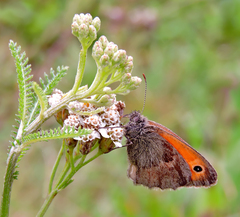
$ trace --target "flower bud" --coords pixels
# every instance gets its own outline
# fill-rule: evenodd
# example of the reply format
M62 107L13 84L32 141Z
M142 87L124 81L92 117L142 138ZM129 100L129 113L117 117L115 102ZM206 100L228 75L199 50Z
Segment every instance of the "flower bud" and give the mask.
M83 25L82 23L79 27L79 37L82 38L86 38L88 36L89 30L87 25L83 23Z
M99 143L99 149L104 153L108 153L114 149L115 147L115 146L113 142L110 138L106 138L102 137Z
M104 53L102 49L101 48L97 48L96 47L95 52L92 53L92 55L95 60L99 60L103 54Z
M128 64L130 62L134 63L133 62L133 57L132 56L128 56L127 59Z
M101 42L103 50L104 49L105 49L109 42L108 41L106 37L107 36L102 36L99 38L99 42Z
M110 59L108 55L107 54L103 54L100 59L100 61L99 61L102 66L105 67L109 64L109 59Z
M92 25L90 25L89 28L89 37L93 40L97 38L97 32L94 26Z
M125 73L127 74L124 74L122 78L122 82L126 84L130 82L131 78L131 74L129 73Z
M93 140L95 141L82 142L80 143L79 148L80 152L84 155L86 155L90 153L91 149L95 143L97 139Z
M79 37L79 26L76 21L74 22L73 22L71 27L72 29L72 34L77 37Z
M92 21L92 17L91 14L88 13L84 15L84 19L83 20L86 25L91 25Z
M79 25L83 24L82 23L82 19L81 21L80 15L76 14L75 14L73 18L73 22L75 22Z
M106 94L112 91L113 90L109 87L104 87L103 90Z
M103 104L107 104L109 102L110 98L110 96L108 95L103 95L98 101L98 102L100 105Z
M100 41L96 41L93 46L93 52L95 52L95 50L101 48L102 50L102 45Z
M96 31L99 31L101 25L101 21L100 21L99 17L95 17L92 21L92 25L95 27Z
M130 84L128 89L131 90L133 90L139 87L142 81L142 79L136 76L133 76L131 79Z
M82 13L80 13L79 16L81 21L83 22L84 18L85 20L85 15Z
M133 69L133 62L131 61L132 62L128 62L124 68L125 72L127 73L131 73Z
M78 141L73 139L74 138L66 138L66 145L71 148L74 148L77 144Z
M109 42L111 43L108 43L107 47L105 48L104 53L106 54L111 58L115 52L116 52L118 48L117 45L116 46L113 42Z
M124 63L125 62L127 57L126 52L125 50L120 50L122 49L118 50L118 51L114 53L113 60L115 63Z
M54 115L55 118L60 125L63 126L64 121L68 118L69 114L68 110L66 109L64 109L55 114Z

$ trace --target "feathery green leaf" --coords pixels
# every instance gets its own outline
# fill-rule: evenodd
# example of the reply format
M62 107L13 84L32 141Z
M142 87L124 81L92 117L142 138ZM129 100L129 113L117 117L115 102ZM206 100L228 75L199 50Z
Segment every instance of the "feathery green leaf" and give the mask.
M22 134L26 126L28 119L29 109L32 103L32 99L31 94L32 96L31 84L30 79L31 81L32 75L29 75L31 71L31 65L27 65L28 61L28 58L25 58L26 56L25 52L21 53L21 47L19 46L11 40L10 39L9 46L12 55L15 59L16 70L17 74L17 80L19 88L19 106L18 115L21 120L23 125L22 132Z
M39 79L43 90L44 94L47 95L51 94L53 90L62 78L66 75L66 70L67 72L68 68L67 66L60 66L62 67L58 67L57 70L56 75L53 69L51 67L50 72L51 78L45 73L44 75L45 81L41 78ZM32 96L34 105L33 105L30 113L30 117L28 123L29 124L32 122L35 117L39 114L40 110L40 106L38 101L36 95L34 95Z
M56 139L72 138L90 134L93 131L89 129L83 129L79 128L78 130L75 130L74 127L66 127L62 128L60 127L58 128L53 129L55 130L50 129L49 131L47 130L38 131L38 132L31 134L28 135L23 138L23 143L24 145L28 145L32 143L49 140Z

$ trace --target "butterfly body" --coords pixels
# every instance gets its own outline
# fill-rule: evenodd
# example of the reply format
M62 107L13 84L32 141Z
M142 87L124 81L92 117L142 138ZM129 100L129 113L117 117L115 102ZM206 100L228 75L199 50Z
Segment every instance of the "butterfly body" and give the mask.
M207 187L215 184L217 180L217 173L208 161L199 153L195 150L182 139L170 130L162 125L152 121L147 120L147 118L142 115L136 111L132 113L131 112L129 122L125 127L125 136L127 139L127 150L129 162L130 164L128 170L128 177L132 179L135 184L141 184L150 188L154 188L155 187L163 189L176 189L184 186L189 187L193 186L198 187L202 186Z

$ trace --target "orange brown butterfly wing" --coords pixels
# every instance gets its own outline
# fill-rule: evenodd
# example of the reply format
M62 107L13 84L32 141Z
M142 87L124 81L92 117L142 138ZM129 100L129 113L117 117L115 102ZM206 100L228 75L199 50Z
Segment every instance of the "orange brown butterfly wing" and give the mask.
M199 153L181 138L170 130L164 126L155 122L151 121L148 121L149 125L155 127L157 133L172 145L184 159L188 165L190 169L191 173L191 180L188 184L188 186L197 186L195 187L204 186L210 186L216 184L217 178L217 174L215 170L209 162Z
M129 123L125 125L125 136L127 139L127 150L129 162L128 177L132 179L135 184L141 184L150 188L157 187L163 189L169 188L174 189L185 186L194 186L198 187L203 186L209 186L215 184L217 179L217 173L206 159L202 156L177 135L167 128L157 123L148 120L138 112L135 111L130 114Z

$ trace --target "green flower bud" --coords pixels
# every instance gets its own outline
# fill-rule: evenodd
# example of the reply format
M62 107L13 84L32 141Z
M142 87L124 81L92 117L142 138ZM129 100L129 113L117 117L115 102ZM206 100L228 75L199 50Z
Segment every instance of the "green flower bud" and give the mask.
M91 14L87 13L87 15L86 13L83 20L85 24L89 26L90 25L92 24L92 18Z
M99 143L99 148L105 155L105 153L109 153L111 151L115 148L115 146L113 142L110 138L106 138L102 137Z
M79 37L82 38L86 38L88 36L89 30L87 25L85 24L81 24L79 27Z
M132 56L128 56L127 58L127 62L130 63L130 61L133 65L133 57Z
M109 65L109 59L110 59L108 55L107 54L103 54L100 59L99 61L102 66L105 67L108 65Z
M98 61L104 53L101 47L97 46L99 47L95 47L93 50L92 55L95 60Z
M99 104L104 104L104 105L109 102L110 98L110 96L108 95L103 95L98 101Z
M96 52L96 50L102 49L103 51L101 42L97 41L96 41L93 46L93 52Z
M103 90L106 94L112 91L113 90L109 87L104 87Z
M105 94L107 95L103 95L97 102L97 105L100 106L111 106L116 100L116 95L114 94Z
M72 34L77 37L79 37L79 26L75 20L74 23L73 21L71 28L72 26Z
M122 80L123 83L128 84L131 80L131 73L127 73L123 75Z
M128 89L130 90L134 90L139 87L142 81L142 79L136 76L134 76L130 79L132 80L130 81Z
M113 57L113 61L116 63L124 63L127 59L126 51L121 49L119 50L118 51L114 53Z
M81 17L80 19L80 15L76 14L75 14L73 18L73 22L76 22L79 26L83 23Z
M92 22L92 25L95 27L96 31L99 31L101 25L101 21L100 21L99 17L95 17Z
M115 52L116 52L118 48L117 45L116 46L113 42L109 42L111 43L108 43L107 47L105 48L104 53L106 54L111 58Z
M104 49L107 47L107 46L109 42L108 41L106 37L105 36L101 36L99 39L100 43L101 42L103 50Z
M131 73L133 69L133 62L131 61L132 62L128 62L124 68L124 71L127 73Z
M92 25L90 25L89 28L89 37L93 40L95 40L97 37L97 32L94 26Z

